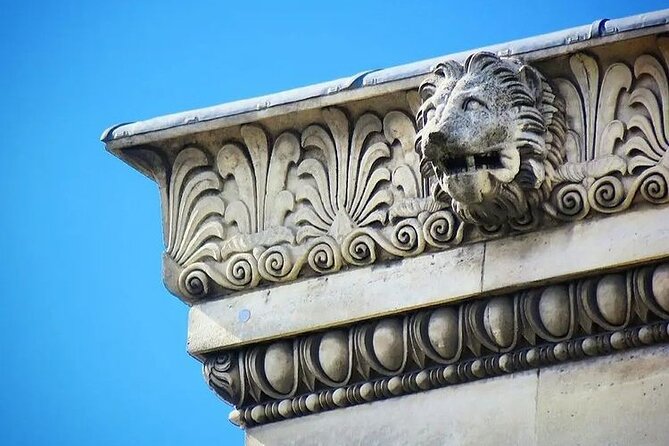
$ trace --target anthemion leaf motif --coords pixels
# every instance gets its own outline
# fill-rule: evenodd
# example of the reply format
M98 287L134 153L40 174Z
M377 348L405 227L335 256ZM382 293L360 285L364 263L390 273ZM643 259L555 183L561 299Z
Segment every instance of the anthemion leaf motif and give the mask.
M262 281L279 282L293 280L306 269L318 274L337 271L345 264L363 265L376 261L377 255L406 257L419 254L428 247L440 249L462 242L463 226L445 206L430 195L426 181L420 173L420 159L414 148L415 126L411 118L403 111L391 111L381 118L371 113L364 113L352 123L342 109L323 109L323 124L310 124L300 134L290 131L283 132L273 140L265 130L255 124L240 127L241 141L227 142L217 151L213 168L204 152L185 151L174 167L180 177L189 176L194 168L203 170L192 178L200 183L188 189L175 182L171 190L193 190L183 196L198 196L202 190L216 190L203 203L213 209L213 201L217 200L217 218L207 222L206 229L225 231L225 237L210 238L198 253L210 255L200 261L177 264L184 268L179 275L178 292L192 299L233 290L255 287ZM167 253L176 260L190 258L188 247L174 244L181 227L177 225L170 235ZM209 232L203 231L202 236L194 238L188 246L195 246ZM192 218L204 215L196 211ZM182 204L183 209L191 209L190 205Z
M381 120L373 114L364 114L356 121L351 135L347 116L339 108L323 109L323 116L328 128L318 125L311 125L303 131L301 139L302 147L317 154L305 157L298 166L298 176L304 180L299 189L297 199L311 205L300 210L297 219L301 226L297 237L298 241L327 234L339 241L355 228L366 226L376 222L384 225L393 197L389 190L383 187L390 179L390 172L386 167L378 166L378 162L390 157L390 150L383 137Z
M226 206L220 196L222 182L219 176L212 170L209 157L205 151L196 147L186 147L178 153L173 163L170 174L164 178L161 188L163 199L163 206L166 248L165 253L165 262L169 265L176 265L183 270L177 284L172 283L171 277L166 277L166 283L173 291L186 296L207 295L210 277L200 271L200 266L209 261L217 261L221 259L219 245L227 237L222 217ZM184 275L188 269L194 273Z
M626 142L625 151L630 156L629 169L630 173L638 172L662 162L666 155L669 144L666 133L669 128L669 88L667 84L667 73L665 67L658 59L650 55L644 55L638 58L634 66L634 76L639 81L646 81L645 85L636 88L630 96L629 101L630 105L639 107L647 112L643 114L634 114L628 124L631 130L636 130L635 135ZM667 39L660 39L659 47L666 65L669 49Z
M662 161L669 145L665 137L669 122L666 110L669 98L667 83L667 39L659 38L657 47L664 61L652 54L644 54L635 59L632 70L626 63L618 62L610 64L600 76L602 70L594 57L579 53L569 59L575 82L564 78L556 79L556 84L567 105L568 130L565 145L567 161L558 171L562 182L555 188L551 201L546 207L550 214L560 219L569 220L584 218L593 210L603 213L619 212L628 208L639 194L648 202L659 204L669 201L667 169Z
M292 132L286 132L277 137L270 151L267 133L259 126L245 125L240 130L244 143L228 142L216 154L216 169L224 181L234 184L234 193L221 192L228 204L225 208L224 221L230 232L230 236L217 246L220 257L217 263L201 267L207 276L212 277L219 286L230 289L240 289L256 286L262 277L271 280L288 279L293 269L290 251L282 248L274 249L271 255L262 256L254 251L259 247L274 246L295 241L292 230L283 224L286 214L294 209L295 201L294 194L285 188L290 166L298 161L300 148L298 139Z
M624 63L615 63L608 67L600 84L600 71L597 61L592 57L583 53L577 53L570 58L570 65L576 82L561 78L554 81L566 104L566 116L568 128L565 144L566 163L560 168L560 174L572 180L579 180L587 176L598 177L614 171L621 171L624 167L624 161L613 154L615 141L624 138L625 125L615 117L618 99L621 93L630 90L632 79L631 71Z
M167 239L166 253L178 264L184 266L208 257L216 260L220 257L216 244L225 238L225 233L220 217L226 207L218 194L222 186L220 178L212 171L208 170L209 162L207 156L202 150L195 148L186 148L177 155L171 177L168 194Z
M229 251L243 251L255 244L271 244L283 241L289 242L293 239L290 231L282 225L286 214L294 209L295 199L292 193L286 189L287 172L290 166L298 161L300 147L296 136L288 132L282 134L276 139L270 156L268 138L264 130L257 126L247 125L240 128L245 145L234 143L225 144L217 154L216 163L220 175L225 179L232 179L237 184L237 196L230 203L225 214L226 223L236 225L241 236L226 241L231 246L239 245Z

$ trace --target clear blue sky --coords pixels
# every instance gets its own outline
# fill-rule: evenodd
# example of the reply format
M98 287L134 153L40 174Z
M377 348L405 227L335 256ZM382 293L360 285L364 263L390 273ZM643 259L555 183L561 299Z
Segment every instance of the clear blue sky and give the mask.
M667 1L464 1L350 2L339 0L316 5L305 2L178 2L166 1L4 2L0 13L0 153L2 204L0 331L2 338L0 356L0 445L143 445L242 444L242 432L227 422L228 407L210 392L202 379L199 364L185 353L187 307L165 290L161 282L161 238L158 195L154 184L104 151L97 137L109 125L245 98L345 76L368 69L385 67L589 23L602 17L614 18L668 7Z

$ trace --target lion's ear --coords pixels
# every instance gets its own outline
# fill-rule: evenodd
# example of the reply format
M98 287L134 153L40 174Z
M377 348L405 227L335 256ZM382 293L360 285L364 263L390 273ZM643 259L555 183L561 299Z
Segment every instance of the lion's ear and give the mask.
M521 80L528 88L533 97L536 105L537 104L541 103L541 99L543 95L543 84L542 75L534 68L530 66L523 64L519 70L518 75Z
M445 91L449 92L453 88L455 84L464 74L464 69L462 65L455 61L448 61L439 63L433 68L432 73L425 78L419 88L419 94L423 102L425 101L434 95L438 87Z
M452 79L456 80L462 77L464 73L464 67L460 64L453 60L451 60L437 64L433 70L434 74L439 76L445 79Z
M436 88L436 83L431 77L424 80L420 86L418 92L420 98L423 103L435 94Z

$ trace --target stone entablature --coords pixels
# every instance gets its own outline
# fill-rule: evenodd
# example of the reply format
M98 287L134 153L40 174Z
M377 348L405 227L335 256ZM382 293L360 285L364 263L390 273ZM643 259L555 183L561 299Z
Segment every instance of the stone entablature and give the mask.
M319 96L320 86L269 98L254 110L245 103L120 126L102 136L108 149L156 181L160 187L165 246L164 281L169 290L189 304L189 352L204 363L206 382L235 408L230 420L248 427L563 362L669 341L669 219L669 36L669 10L640 18L598 22L586 35L582 29L515 44L434 60L428 73L424 68L366 74Z

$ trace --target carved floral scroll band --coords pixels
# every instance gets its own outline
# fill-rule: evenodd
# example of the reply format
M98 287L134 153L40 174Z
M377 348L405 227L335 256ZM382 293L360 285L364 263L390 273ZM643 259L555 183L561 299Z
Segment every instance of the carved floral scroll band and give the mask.
M290 131L282 133L271 144L269 134L257 125L246 125L241 128L242 142L228 142L210 159L206 150L194 146L182 150L175 159L167 190L168 247L165 261L183 270L174 282L166 281L176 293L193 300L209 295L212 282L219 290L238 290L257 286L261 282L281 282L293 280L305 270L320 274L338 271L346 265L363 266L385 258L415 256L429 249L442 249L461 243L464 226L445 205L432 198L419 171L419 160L413 145L415 130L412 118L400 111L392 111L381 118L371 113L364 114L352 123L342 109L322 109L324 124L310 125L299 134Z
M669 39L658 38L657 53L637 56L631 66L622 61L603 66L591 55L580 53L572 55L563 77L548 79L533 67L485 53L474 54L464 67L454 62L440 64L418 92L410 91L398 109L381 115L369 111L353 117L343 108L324 108L317 123L275 134L254 123L240 127L240 138L212 146L186 145L172 159L156 149L134 149L161 185L165 232L165 282L170 289L190 302L268 283L290 281L302 276L324 274L385 260L414 256L517 231L582 219L594 213L607 214L623 211L636 202L663 204L669 202L667 149L669 145ZM472 144L492 141L479 135L484 127L494 134L514 134L513 140L482 148ZM450 124L465 119L477 124L467 134ZM497 91L500 97L472 96L477 91ZM485 199L479 196L485 188L491 195ZM501 124L513 126L496 132ZM472 192L467 185L480 185Z
M669 202L668 184L669 176L667 152L669 125L669 84L667 78L669 59L669 40L660 39L658 47L662 58L644 54L635 60L633 68L621 63L614 63L600 76L600 68L594 58L583 54L574 55L569 61L577 83L562 79L558 80L559 91L573 109L569 114L573 120L568 132L566 151L569 162L562 171L566 181L555 189L547 208L551 214L562 220L574 220L582 218L593 210L602 213L615 213L628 208L638 195L651 204L663 204Z

